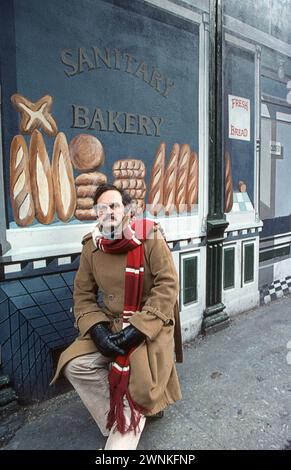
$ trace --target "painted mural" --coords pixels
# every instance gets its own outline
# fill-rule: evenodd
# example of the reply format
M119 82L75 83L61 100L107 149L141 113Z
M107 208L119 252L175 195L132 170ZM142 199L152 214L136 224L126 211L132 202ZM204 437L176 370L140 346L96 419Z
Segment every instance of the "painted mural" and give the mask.
M137 216L164 217L190 216L198 213L199 143L199 26L166 13L157 18L157 10L135 2L124 1L114 5L109 1L101 0L92 3L90 11L80 8L80 1L66 2L66 15L62 3L52 0L49 7L41 6L37 0L30 0L28 4L15 0L14 9L10 12L8 3L2 25L10 42L1 46L3 99L3 150L6 203L6 223L10 245L20 247L21 241L14 231L22 228L31 229L35 234L41 226L59 229L67 225L73 228L84 223L90 224L96 219L93 198L99 184L108 182L128 191L133 200L133 210ZM62 28L67 14L76 19L70 31ZM46 38L41 37L42 23L46 24ZM43 240L40 244L49 245L50 237L48 233ZM30 17L31 28L25 28L25 17ZM14 60L16 65L14 72L9 64Z
M35 220L41 224L50 224L56 220L68 222L74 217L81 221L89 221L97 219L94 207L94 195L99 185L107 182L107 177L101 168L106 158L103 146L99 139L89 134L77 134L68 145L66 135L62 132L57 133L57 124L51 113L53 98L49 96L44 96L34 103L18 93L11 96L11 100L15 108L20 114L20 131L29 135L29 151L23 135L19 134L12 139L10 150L10 197L13 210L14 220L18 226L25 227L31 225ZM188 144L173 144L168 163L166 163L166 143L162 141L157 149L151 170L150 183L148 193L148 203L146 208L147 187L145 182L146 166L142 160L130 158L115 161L112 168L113 184L129 193L133 201L133 210L136 215L141 215L147 209L152 216L165 215L191 214L198 202L198 160L197 153L191 150ZM42 130L49 137L55 137L52 158L49 158ZM74 171L79 173L74 178Z

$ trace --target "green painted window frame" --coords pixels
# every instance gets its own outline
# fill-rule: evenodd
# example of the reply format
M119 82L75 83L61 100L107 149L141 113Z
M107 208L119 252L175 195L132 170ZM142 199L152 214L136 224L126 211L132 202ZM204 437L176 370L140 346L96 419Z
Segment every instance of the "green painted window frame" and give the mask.
M253 242L248 242L243 244L243 282L244 284L248 284L254 282L254 276L255 272L254 268L255 254L255 243ZM248 263L247 257L250 256L251 254L252 260L252 264L250 265L250 269L247 265L247 261ZM250 248L251 250L250 254L247 254L247 250L249 251Z
M188 306L197 302L198 302L198 258L197 254L192 254L188 256L183 255L181 259L182 269L182 302L183 306ZM187 263L194 263L193 268L193 283L189 286L186 285L187 280L190 280L186 278L186 274L185 265ZM190 296L189 301L186 297L186 288L190 292Z
M223 289L226 290L233 289L235 286L235 246L225 246L223 252ZM229 284L227 284L227 277L231 271L229 266L226 266L227 256L228 252L229 253L232 252L232 259L229 261L231 262L233 267L231 276L231 280Z

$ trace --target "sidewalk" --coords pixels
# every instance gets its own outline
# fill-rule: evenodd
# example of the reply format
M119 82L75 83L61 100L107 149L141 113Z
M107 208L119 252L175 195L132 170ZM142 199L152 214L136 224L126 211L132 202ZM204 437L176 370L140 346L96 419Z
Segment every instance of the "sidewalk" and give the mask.
M183 399L166 411L163 419L148 421L140 442L139 449L271 449L283 449L290 445L291 437L291 366L287 362L287 344L291 339L291 297L285 297L269 305L236 317L232 321L229 328L204 338L199 338L185 346L184 364L177 365L182 387ZM96 449L104 444L104 440L85 408L73 392L69 393L30 408L24 413L10 416L10 423L1 426L2 436L5 426L12 436L18 421L22 425L3 449Z

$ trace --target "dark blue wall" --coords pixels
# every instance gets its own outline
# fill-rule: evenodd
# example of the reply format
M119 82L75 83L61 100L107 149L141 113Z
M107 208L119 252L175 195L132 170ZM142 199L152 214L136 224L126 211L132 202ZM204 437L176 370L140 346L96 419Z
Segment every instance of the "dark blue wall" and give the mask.
M1 29L4 37L10 37L9 42L0 43L3 104L3 136L5 152L6 189L8 195L9 181L8 173L9 163L9 149L11 140L18 131L18 117L10 102L11 93L18 92L33 101L46 94L54 96L53 114L60 130L65 133L69 142L78 133L90 133L98 137L104 145L106 157L105 166L101 169L112 181L112 165L117 159L131 157L145 160L148 171L145 182L149 182L150 171L157 147L161 141L167 142L168 156L173 142L188 143L198 152L198 54L199 50L198 27L146 6L140 1L115 2L99 0L70 0L42 2L38 0L15 0L6 4L14 4L14 12L11 7L3 9ZM93 63L92 46L127 51L137 59L146 63L149 69L153 66L175 83L166 98L141 78L123 70L109 69L104 66L90 70L90 65L83 64L84 71L69 77L65 72L71 73L74 68L61 63L61 51L70 49L75 63L77 48L84 48ZM160 137L82 129L72 129L72 103L90 108L91 119L96 105L102 109L160 117L164 118ZM54 139L46 136L45 141L51 156ZM9 206L10 221L14 219Z

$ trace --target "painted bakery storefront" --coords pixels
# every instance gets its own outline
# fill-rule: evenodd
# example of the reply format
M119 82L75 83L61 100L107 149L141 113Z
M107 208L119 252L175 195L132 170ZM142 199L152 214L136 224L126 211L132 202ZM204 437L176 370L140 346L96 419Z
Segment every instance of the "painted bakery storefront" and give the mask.
M11 375L21 399L49 396L55 389L48 386L58 355L76 336L72 310L72 295L74 276L78 265L83 235L91 231L96 221L93 205L93 195L100 184L107 182L128 190L134 201L137 214L158 219L164 228L181 281L181 317L185 338L196 335L200 328L204 305L205 248L201 244L202 222L206 208L198 189L206 185L204 170L207 140L205 113L206 107L206 29L202 13L182 8L179 15L151 6L149 2L73 1L40 3L36 0L5 2L2 28L5 32L1 45L1 109L3 170L1 188L1 279L0 283L2 372Z
M93 207L93 196L99 185L107 181L127 190L133 199L136 213L158 220L164 229L180 280L180 316L184 341L194 337L205 327L205 321L227 323L217 312L216 303L228 316L259 305L259 236L262 225L260 218L259 172L260 92L261 56L256 40L244 37L239 28L243 23L226 16L224 51L223 137L224 143L221 185L223 194L222 221L209 221L210 201L215 189L209 182L209 125L208 120L209 94L209 8L208 1L76 0L41 2L34 0L4 0L1 17L0 68L1 92L0 241L1 245L0 284L0 314L1 374L9 374L21 400L47 397L57 392L60 385L48 387L59 354L77 336L72 311L72 296L74 277L79 264L82 237L94 227L96 217ZM221 295L213 298L213 289L206 276L212 272ZM224 227L222 239L215 235L216 227ZM222 269L218 277L216 267L220 255Z

